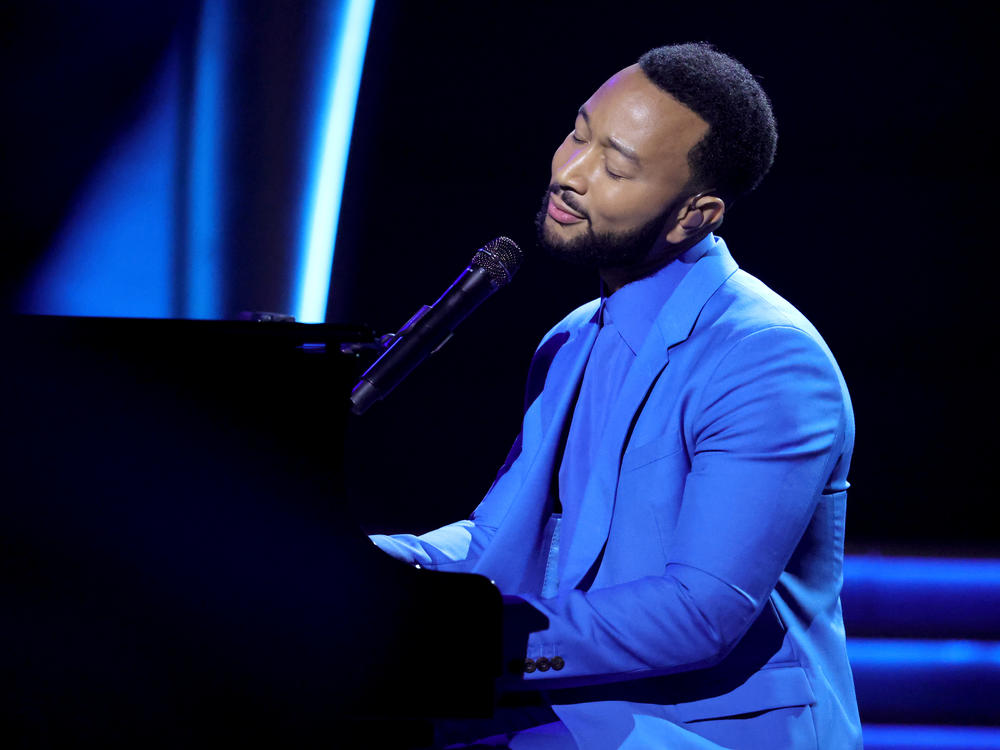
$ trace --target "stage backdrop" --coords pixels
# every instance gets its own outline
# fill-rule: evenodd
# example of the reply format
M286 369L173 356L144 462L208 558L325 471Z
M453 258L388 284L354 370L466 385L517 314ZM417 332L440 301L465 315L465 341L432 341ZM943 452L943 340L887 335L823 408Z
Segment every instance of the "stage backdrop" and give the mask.
M537 339L569 310L597 294L597 278L556 264L535 252L533 221L549 176L550 154L572 126L575 110L608 76L658 44L703 39L738 57L757 75L773 99L780 135L776 165L757 193L734 205L721 231L739 263L798 306L824 334L841 363L854 399L858 429L848 520L848 543L853 549L1000 552L983 510L992 478L992 378L988 215L995 145L980 103L989 71L987 28L960 2L941 12L903 3L774 4L524 3L415 3L378 0L371 19L337 232L327 320L370 324L379 334L397 329L420 305L432 303L485 241L505 233L523 245L528 256L516 279L461 328L453 341L348 431L350 498L371 529L422 530L467 515L485 491L517 432L525 371ZM3 289L5 304L35 311L78 312L81 308L47 306L42 272L66 262L65 248L86 207L123 240L114 250L95 241L74 278L100 277L97 314L232 317L245 308L295 314L317 155L317 115L329 99L322 60L331 61L330 3L7 3L2 13L3 163L1 208L7 253ZM104 214L93 185L109 177L134 212ZM137 179L171 193L173 204L145 205L128 187ZM111 255L147 257L124 279L105 277ZM205 242L219 249L208 272L195 261ZM150 276L172 280L153 295L136 294ZM138 149L152 161L128 160Z
M1000 553L996 532L982 515L991 480L993 411L987 223L995 141L981 112L990 45L975 14L961 2L939 11L904 3L716 3L711 8L677 3L487 3L438 5L380 2L376 9L350 158L330 310L332 319L368 322L380 331L392 330L444 289L479 245L500 233L509 234L528 251L523 270L437 356L355 424L356 497L374 525L418 530L465 515L476 505L517 432L525 370L537 340L570 309L598 293L596 280L541 257L533 250L533 220L548 179L552 152L571 127L577 108L606 78L656 44L707 39L747 64L772 97L780 132L776 163L757 192L734 206L720 231L740 265L790 300L815 323L837 355L854 398L858 434L848 514L848 543L855 550Z

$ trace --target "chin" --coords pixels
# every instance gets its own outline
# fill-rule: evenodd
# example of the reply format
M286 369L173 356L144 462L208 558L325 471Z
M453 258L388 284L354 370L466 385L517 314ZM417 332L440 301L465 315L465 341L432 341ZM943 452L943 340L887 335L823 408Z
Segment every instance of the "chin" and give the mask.
M538 238L539 242L547 252L553 255L563 256L572 254L574 246L579 244L579 239L567 232L561 231L566 229L560 225L550 226L547 223L541 227Z
M541 228L541 239L548 244L555 246L561 246L566 244L571 240L573 235L568 231L569 227L564 227L548 217Z

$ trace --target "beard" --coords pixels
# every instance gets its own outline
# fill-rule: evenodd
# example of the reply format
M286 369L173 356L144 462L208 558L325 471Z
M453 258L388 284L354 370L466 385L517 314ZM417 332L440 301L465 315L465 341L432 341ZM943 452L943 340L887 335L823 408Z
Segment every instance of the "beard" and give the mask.
M545 222L550 191L546 191L542 201L542 205L535 219L537 241L544 251L552 257L580 267L595 270L606 268L624 268L641 262L650 252L664 228L675 207L671 204L658 216L638 227L624 232L595 233L588 217L586 232L570 240L563 240L546 232Z

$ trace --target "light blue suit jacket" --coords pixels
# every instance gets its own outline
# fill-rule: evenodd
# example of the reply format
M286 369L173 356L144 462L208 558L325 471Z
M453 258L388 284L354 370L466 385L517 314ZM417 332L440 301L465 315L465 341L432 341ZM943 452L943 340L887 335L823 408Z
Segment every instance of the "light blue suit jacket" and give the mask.
M814 327L786 301L738 267L719 238L710 252L695 263L662 308L618 395L581 503L565 509L561 533L558 596L539 599L547 552L542 533L553 510L552 488L572 407L598 327L598 300L580 307L552 329L541 342L531 366L522 432L495 483L470 519L421 535L373 536L375 543L397 557L433 568L485 574L505 593L518 593L549 617L550 627L529 638L528 658L561 657L565 667L524 677L543 690L580 747L769 747L860 748L860 727L840 608L847 474L855 432L847 388L833 356Z

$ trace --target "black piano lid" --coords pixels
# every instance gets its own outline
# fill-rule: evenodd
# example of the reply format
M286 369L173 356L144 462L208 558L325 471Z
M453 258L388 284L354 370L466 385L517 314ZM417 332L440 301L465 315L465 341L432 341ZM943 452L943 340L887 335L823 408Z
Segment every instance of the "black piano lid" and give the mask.
M255 746L292 738L302 741L334 736L349 716L488 715L500 666L500 596L485 578L413 570L383 555L367 540L340 499L341 452L349 389L364 362L339 350L340 343L371 335L360 327L236 321L101 319L20 316L0 321L3 440L0 549L7 643L19 644L3 657L0 727L13 738L158 744L240 740Z

